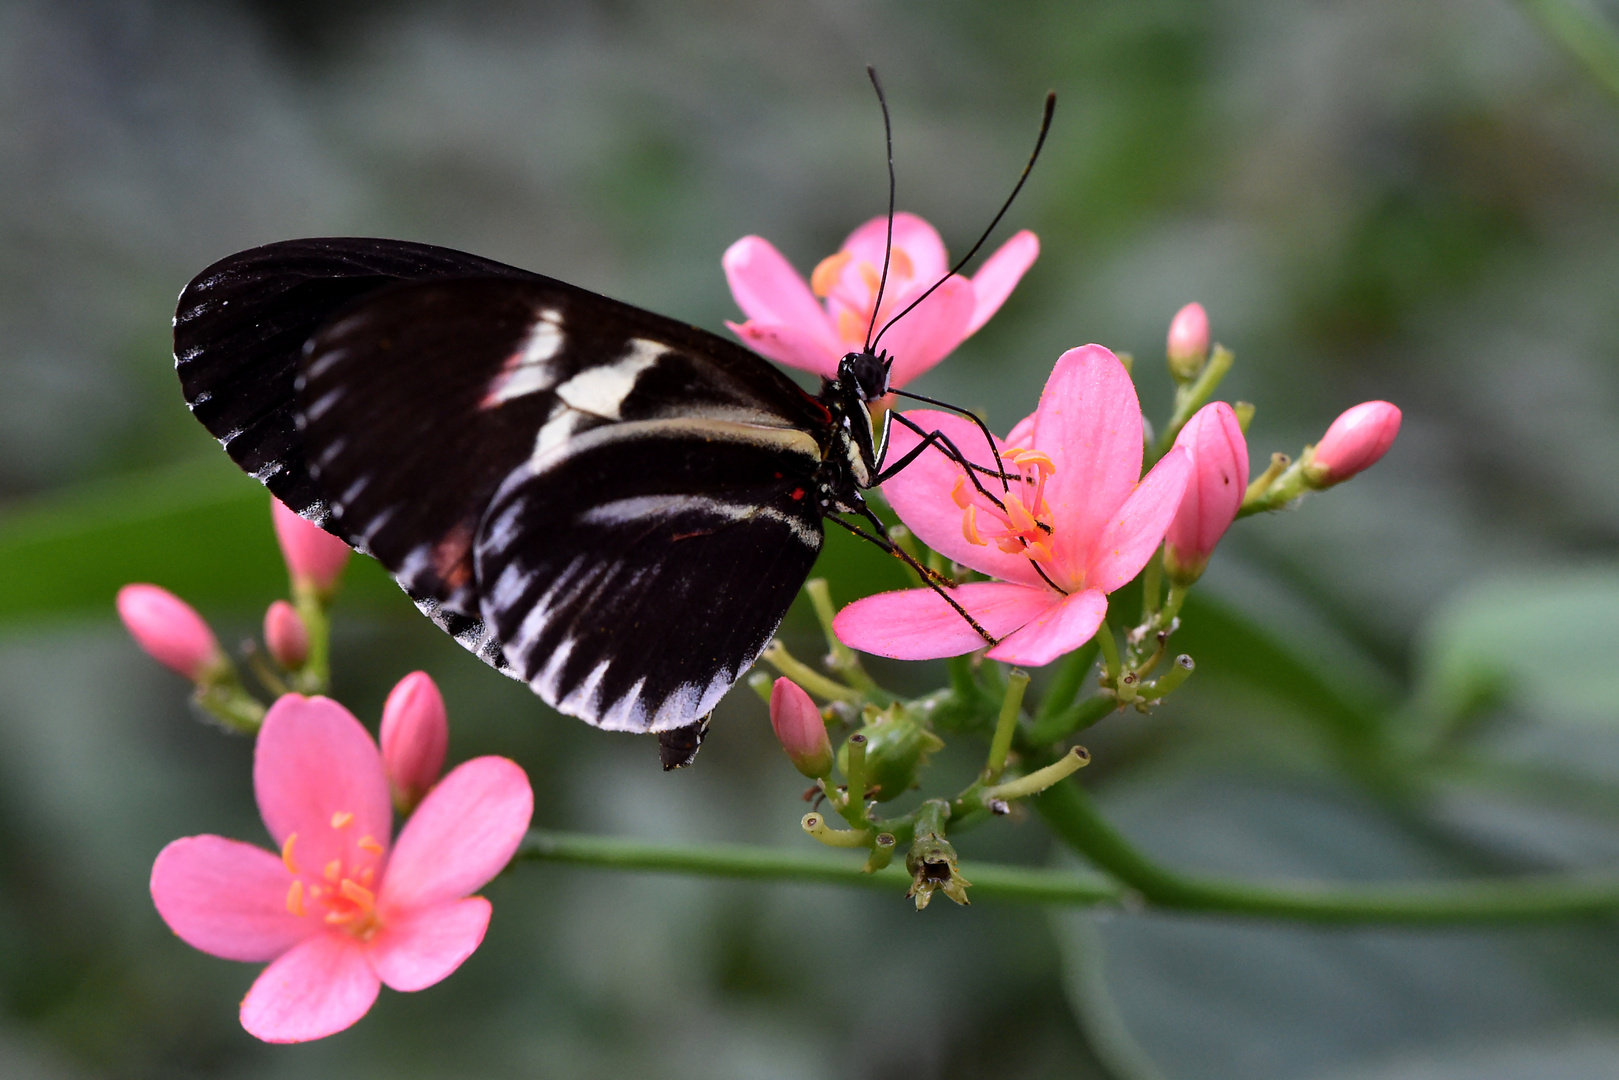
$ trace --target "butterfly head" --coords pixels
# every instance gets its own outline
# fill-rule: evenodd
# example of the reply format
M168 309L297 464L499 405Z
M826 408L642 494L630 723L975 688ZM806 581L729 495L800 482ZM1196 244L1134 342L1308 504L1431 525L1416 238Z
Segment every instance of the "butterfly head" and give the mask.
M850 352L843 357L839 364L837 381L844 387L856 391L861 400L868 403L879 399L888 393L890 369L893 359L886 354L868 350L860 352Z

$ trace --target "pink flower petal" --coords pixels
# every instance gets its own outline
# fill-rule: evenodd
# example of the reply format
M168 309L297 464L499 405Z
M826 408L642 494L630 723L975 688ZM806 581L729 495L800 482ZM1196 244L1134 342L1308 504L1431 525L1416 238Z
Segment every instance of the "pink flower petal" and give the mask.
M1043 584L1025 557L1006 553L994 544L973 545L963 535L963 511L951 498L956 482L965 473L936 446L925 451L882 486L882 492L903 522L924 544L956 562L993 577L1038 587ZM928 432L942 431L970 461L994 469L994 461L982 432L966 418L934 410L916 410L903 414ZM922 437L896 422L892 425L885 463L895 463L922 441ZM998 480L979 475L987 490L1000 491Z
M214 634L202 617L187 603L163 588L149 584L130 584L122 587L117 594L116 605L121 619L140 647L156 660L195 682L214 667L223 666L225 659Z
M747 236L733 243L721 259L733 297L748 319L762 324L792 327L817 343L816 353L837 351L837 338L823 310L803 278L773 245L758 236Z
M1110 593L1132 580L1151 557L1161 541L1181 502L1192 472L1191 456L1183 447L1175 447L1160 460L1129 496L1101 536L1091 557L1086 577L1087 587Z
M797 327L783 324L769 324L751 321L741 324L727 321L726 325L739 337L748 348L773 361L829 378L835 378L843 353L839 348L825 345L814 336Z
M1061 603L1047 609L985 654L990 659L1034 667L1043 666L1076 649L1091 639L1105 616L1108 605L1106 595L1095 589L1089 589L1064 598Z
M1205 405L1185 425L1174 443L1191 453L1194 471L1179 508L1165 536L1183 562L1201 566L1235 519L1242 503L1248 479L1249 462L1245 438L1232 408L1223 401Z
M490 756L467 761L448 774L426 797L399 834L377 901L385 923L414 909L431 907L466 896L492 879L509 862L528 828L533 806L533 794L523 769L507 759Z
M869 653L904 660L922 660L959 655L983 647L988 643L947 603L933 590L924 588L880 594L857 601L839 612L834 621L834 632L847 646ZM992 635L999 640L1057 604L1061 598L1048 588L1035 588L1004 582L982 582L960 585L951 594Z
M1033 232L1022 229L985 260L972 278L975 300L975 308L966 332L971 334L983 326L1005 301L1039 254L1039 241Z
M1050 456L1056 468L1044 491L1053 513L1055 561L1063 579L1079 579L1097 542L1137 483L1143 458L1143 427L1137 396L1127 371L1110 351L1096 344L1064 352L1047 382L1036 413L1034 447Z
M318 1039L346 1029L366 1014L379 993L380 981L366 960L362 945L353 938L337 933L321 933L303 942L269 965L259 976L241 1003L240 1020L247 1033L267 1042L290 1043Z
M397 991L416 991L434 985L455 971L481 944L491 916L491 904L483 897L471 897L428 908L408 912L388 924L371 943L367 954L370 964L383 983Z
M261 814L277 846L296 832L295 859L304 870L321 867L334 858L351 863L356 840L367 835L385 847L391 832L391 803L379 750L361 724L339 703L323 697L307 698L288 693L270 708L257 738L253 780ZM334 827L334 815L353 815L337 819L343 827Z
M935 365L952 351L966 338L975 303L972 284L965 278L954 275L918 305L881 334L881 341L873 344L894 358L890 376L891 385L897 387L904 385ZM913 289L910 296L903 296L893 309L897 316L919 291Z
M272 496L270 501L274 528L293 582L327 592L334 589L353 551L344 541L296 513Z
M1009 447L1032 448L1036 414L1030 414L1013 426L1005 440L1005 445Z
M894 217L893 247L904 251L912 266L911 282L926 287L942 276L949 266L946 248L936 229L920 216L899 211ZM856 262L867 261L880 272L884 259L887 230L886 216L878 216L855 229L848 237L840 250L850 252Z
M293 878L276 855L255 846L217 836L205 835L174 840L161 851L153 865L149 889L159 914L174 933L192 947L225 959L254 962L270 961L320 929L315 922L289 914L285 901Z

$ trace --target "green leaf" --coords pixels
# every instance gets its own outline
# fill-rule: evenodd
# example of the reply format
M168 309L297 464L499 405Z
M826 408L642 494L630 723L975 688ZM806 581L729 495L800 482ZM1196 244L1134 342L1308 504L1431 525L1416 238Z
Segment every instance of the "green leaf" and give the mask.
M222 454L137 475L94 482L7 513L0 527L0 560L6 588L0 591L0 622L110 614L118 587L135 580L162 585L200 608L252 610L287 592L287 580L270 523L268 495L260 485L238 472ZM345 600L371 603L395 601L399 592L371 559L356 559L345 576Z
M1472 587L1443 608L1426 629L1419 657L1419 700L1423 719L1440 727L1455 723L1502 698L1536 718L1557 722L1612 725L1619 722L1619 578L1619 569L1586 568L1537 572L1494 579Z

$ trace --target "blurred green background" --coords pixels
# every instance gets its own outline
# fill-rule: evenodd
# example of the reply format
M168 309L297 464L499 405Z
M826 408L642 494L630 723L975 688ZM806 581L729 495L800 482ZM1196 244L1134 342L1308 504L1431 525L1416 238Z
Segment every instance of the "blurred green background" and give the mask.
M488 888L497 910L487 945L438 989L384 996L356 1029L312 1046L272 1049L243 1034L234 1014L255 969L199 955L168 935L145 892L151 858L172 837L209 831L264 842L249 788L250 745L195 722L182 683L140 655L111 616L118 583L151 580L185 594L234 642L284 589L263 497L185 413L167 349L173 298L194 272L228 252L293 235L370 234L430 241L509 261L719 330L733 316L718 257L737 236L764 234L805 271L885 203L880 121L861 67L876 63L891 95L900 207L924 214L962 251L1004 195L1033 138L1044 91L1060 95L1051 141L1008 225L1037 230L1044 254L1000 315L916 388L983 410L1002 431L1030 409L1058 352L1092 340L1133 353L1148 415L1161 416L1170 394L1159 361L1169 316L1196 298L1239 360L1223 396L1256 401L1252 453L1296 452L1348 404L1380 396L1405 408L1401 440L1374 471L1294 511L1238 523L1199 590L1211 620L1184 631L1199 674L1158 714L1109 718L1087 737L1097 763L1082 777L1132 839L1173 865L1229 873L1380 880L1619 865L1619 101L1509 0L965 2L159 2L0 0L0 1077L1186 1078L1423 1080L1619 1077L1619 936L1611 919L1505 930L1322 930L1211 918L1061 913L988 902L915 914L900 896L523 866ZM774 746L758 700L733 693L697 768L662 776L651 744L561 719L437 634L373 566L355 565L337 612L336 693L370 723L394 679L426 666L450 701L454 759L494 751L522 761L540 789L539 825L658 838L803 845L799 778ZM1408 798L1390 800L1357 766L1367 749L1445 744ZM1063 860L1033 820L999 823L964 840L966 859ZM885 560L834 542L827 555L839 600L897 581ZM811 622L796 609L785 632L801 656L817 651ZM878 667L899 688L931 686L937 669ZM940 783L974 768L966 745L942 756ZM1581 7L1619 25L1619 6Z

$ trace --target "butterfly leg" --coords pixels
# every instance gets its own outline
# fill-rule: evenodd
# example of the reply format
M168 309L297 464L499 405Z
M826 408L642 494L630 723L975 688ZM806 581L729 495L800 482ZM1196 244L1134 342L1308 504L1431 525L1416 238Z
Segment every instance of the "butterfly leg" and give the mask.
M947 585L952 584L944 580L935 572L923 565L884 535L875 535L835 515L828 515L827 520L833 521L856 536L876 545L907 564L919 573L924 583L949 604L973 629L990 646L998 644L998 640L979 624L975 618L947 591ZM880 521L868 511L868 516L876 522L880 533L885 532Z

